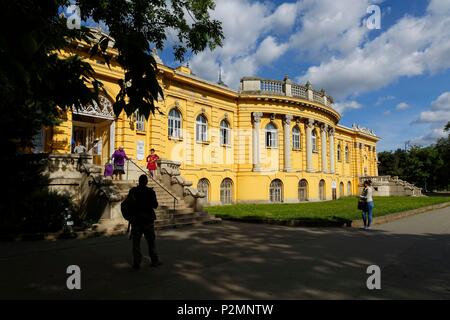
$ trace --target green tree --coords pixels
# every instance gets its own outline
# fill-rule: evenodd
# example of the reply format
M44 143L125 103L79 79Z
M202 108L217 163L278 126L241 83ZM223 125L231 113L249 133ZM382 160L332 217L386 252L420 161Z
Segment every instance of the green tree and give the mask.
M22 202L24 191L38 185L38 169L28 170L26 166L19 166L18 155L26 148L32 146L32 138L42 126L55 124L63 111L74 106L79 106L97 98L102 86L90 65L74 53L62 57L61 52L77 41L83 41L90 45L91 53L109 64L111 57L107 53L109 38L105 36L98 38L87 28L68 28L67 18L59 13L74 1L67 0L1 0L0 20L2 24L0 34L0 111L2 115L0 164L3 169L3 184L9 188L0 204L0 212L14 213L13 204ZM123 110L129 115L138 110L147 117L156 110L154 102L162 92L157 80L157 66L150 49L154 47L162 49L166 42L168 30L174 31L178 36L178 43L174 48L176 58L181 60L188 51L196 53L208 47L212 49L222 44L223 35L220 22L210 19L209 12L214 9L214 0L79 0L74 3L79 6L82 20L103 23L109 31L110 36L114 38L114 47L118 53L116 59L126 72L120 83L121 88L113 109L117 115Z

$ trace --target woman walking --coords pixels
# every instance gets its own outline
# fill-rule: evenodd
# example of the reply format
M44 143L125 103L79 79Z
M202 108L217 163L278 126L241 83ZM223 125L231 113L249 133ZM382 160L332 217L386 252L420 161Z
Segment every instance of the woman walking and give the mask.
M368 230L371 226L373 218L373 210L374 206L373 195L373 189L371 185L371 180L368 180L364 181L364 188L361 195L360 194L360 199L365 203L362 207L362 217L364 224L364 229Z
M124 174L125 173L124 168L125 160L131 160L131 158L127 157L127 156L122 146L120 146L119 149L114 152L111 157L111 160L113 160L114 168L113 174L114 174L116 181L118 176L120 181L121 179L122 181L122 174Z

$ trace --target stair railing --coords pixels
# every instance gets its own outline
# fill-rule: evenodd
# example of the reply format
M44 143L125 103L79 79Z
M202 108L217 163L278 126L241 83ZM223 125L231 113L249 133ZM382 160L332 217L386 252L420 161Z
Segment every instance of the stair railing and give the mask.
M147 172L143 169L137 164L132 160L129 159L127 162L127 179L128 177L128 163L130 162L141 171L148 177L164 190L167 193L173 198L173 210L177 209L176 208L176 204L178 201L178 200L174 194L158 181L155 179Z

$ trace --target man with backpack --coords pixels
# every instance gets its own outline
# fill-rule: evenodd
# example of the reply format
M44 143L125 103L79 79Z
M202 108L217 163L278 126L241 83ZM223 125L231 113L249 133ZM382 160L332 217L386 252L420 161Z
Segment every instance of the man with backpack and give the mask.
M143 234L148 244L149 255L151 259L152 267L156 267L162 265L156 252L154 222L156 219L156 215L154 211L158 206L158 204L155 191L151 188L147 187L148 179L146 175L141 175L139 178L139 185L130 189L127 199L122 203L122 212L124 216L131 223L131 236L133 244L133 269L138 270L140 269L142 258L140 243Z

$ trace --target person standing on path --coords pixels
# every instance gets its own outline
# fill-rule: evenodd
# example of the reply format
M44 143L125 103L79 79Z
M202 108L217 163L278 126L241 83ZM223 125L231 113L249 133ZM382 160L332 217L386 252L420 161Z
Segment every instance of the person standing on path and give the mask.
M154 209L158 208L158 203L155 191L151 188L147 187L148 181L148 177L142 174L139 178L139 185L130 189L128 196L133 198L135 204L134 209L134 213L130 221L131 227L132 248L133 258L132 268L139 271L142 259L140 244L142 236L143 234L148 244L148 250L151 261L151 266L156 267L162 264L156 251L154 223L156 219L156 215Z
M373 210L374 206L373 195L373 188L371 185L371 180L368 180L364 181L364 188L361 195L360 196L361 199L365 201L365 205L363 206L362 213L362 217L364 224L364 229L368 230L371 226L373 218Z

